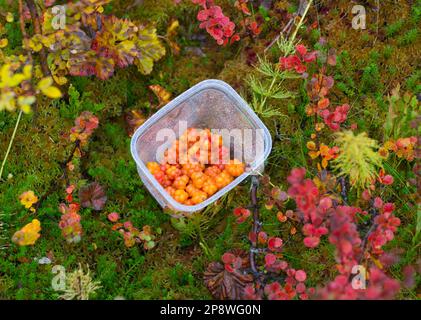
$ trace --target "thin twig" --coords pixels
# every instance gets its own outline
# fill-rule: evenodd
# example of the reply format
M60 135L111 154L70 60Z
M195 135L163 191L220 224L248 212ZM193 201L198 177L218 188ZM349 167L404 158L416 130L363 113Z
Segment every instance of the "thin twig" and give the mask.
M366 249L367 243L368 243L368 239L370 235L374 230L377 226L376 222L375 224L374 221L375 217L378 215L378 211L373 206L374 204L372 199L371 207L372 206L369 211L369 212L371 215L370 223L371 223L370 227L366 233L362 241L361 246L362 250L361 251L361 255L359 259L359 264L361 264L362 260L363 260Z
M300 0L300 2L299 6L297 10L293 15L293 16L288 22L282 30L271 42L264 50L265 53L269 48L270 48L278 41L282 34L286 33L287 35L288 36L292 28L294 22L297 16L301 16L302 17L298 25L298 29L301 25L303 18L307 13L309 7L312 1L312 0L305 7L305 0ZM292 38L295 38L295 34L294 37Z
M303 14L301 17L301 18L290 40L291 43L293 43L298 32L298 31L301 27L311 5L313 1L314 0L310 0L307 5Z
M25 0L31 14L32 19L34 27L35 34L37 34L41 35L42 33L40 19L36 5L34 1L35 0ZM47 54L45 50L45 48L42 48L40 52L40 62L42 71L45 77L51 75L50 69L49 69L47 61Z
M28 38L25 27L24 14L23 4L23 0L19 0L18 5L19 3L19 14L20 28L22 35L24 44L26 45L28 41ZM31 65L33 62L32 55L30 51L31 50L26 50L29 62L30 62Z
M23 112L20 110L14 129L12 136L10 141L4 158L0 169L0 180L2 180L2 176L4 168L5 165L11 149L13 143L15 138L16 134L21 118Z
M261 227L261 223L259 217L259 211L257 195L257 191L259 183L257 176L253 175L251 178L251 189L250 194L252 205L253 216L253 220L252 233L257 236L260 231ZM251 269L254 274L258 274L259 273L256 266L255 255L258 250L257 245L257 241L251 241L250 254L250 263Z

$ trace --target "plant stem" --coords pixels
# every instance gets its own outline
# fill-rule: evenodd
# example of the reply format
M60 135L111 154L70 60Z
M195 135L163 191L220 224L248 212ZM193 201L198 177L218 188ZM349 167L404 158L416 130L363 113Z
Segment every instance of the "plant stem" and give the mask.
M303 23L305 16L306 16L309 9L313 1L314 0L310 0L307 5L303 14L294 32L291 37L290 42L292 43L294 41L299 29Z
M257 196L258 180L257 176L252 176L250 196L251 198L253 214L253 221L252 232L256 237L260 231L261 225L259 218L259 210ZM255 255L258 250L257 245L257 241L251 241L250 256L250 265L252 270L255 275L259 273L256 266Z
M18 115L18 116L13 133L6 152L5 156L0 169L0 181L2 180L2 176L5 165L9 154L14 140L16 135L16 134L21 118L23 112L21 110Z
M25 0L31 15L34 27L35 34L37 34L41 35L42 31L39 13L35 3L34 0ZM44 76L50 76L51 74L50 70L48 66L47 57L47 53L43 47L39 53L40 57L40 61L42 72Z

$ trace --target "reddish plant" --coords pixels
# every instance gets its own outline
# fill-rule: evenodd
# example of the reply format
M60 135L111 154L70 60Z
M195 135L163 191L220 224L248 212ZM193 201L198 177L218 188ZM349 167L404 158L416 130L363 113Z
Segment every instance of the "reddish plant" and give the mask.
M309 63L315 61L317 57L317 51L308 52L307 48L303 45L297 45L295 48L296 52L294 55L290 55L286 57L280 57L279 61L281 69L286 70L294 70L298 73L302 74L302 73L306 72L307 68L306 63Z
M202 8L197 15L197 19L201 22L199 26L202 29L206 29L207 32L216 40L219 45L225 45L239 40L239 35L235 33L235 24L231 21L229 17L225 16L222 11L221 7L214 5L213 0L191 0L196 4L200 5Z

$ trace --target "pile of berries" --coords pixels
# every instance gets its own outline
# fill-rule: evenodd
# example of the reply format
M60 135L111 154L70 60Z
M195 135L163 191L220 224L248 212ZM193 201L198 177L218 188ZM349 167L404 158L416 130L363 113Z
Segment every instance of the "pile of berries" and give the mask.
M176 201L185 205L195 205L202 202L230 183L245 171L245 164L236 159L229 160L229 151L223 144L222 136L213 133L208 129L189 128L165 151L163 160L159 163L155 162L147 162L147 169L153 174L155 178Z

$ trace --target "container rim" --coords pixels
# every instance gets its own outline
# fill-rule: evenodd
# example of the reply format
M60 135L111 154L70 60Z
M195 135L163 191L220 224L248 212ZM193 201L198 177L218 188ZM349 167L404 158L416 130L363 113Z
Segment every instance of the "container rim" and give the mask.
M183 102L195 94L205 89L215 89L224 93L243 107L238 109L254 121L256 125L264 131L264 151L261 157L254 161L250 170L237 177L229 184L201 203L191 206L184 205L179 203L172 198L158 182L156 188L174 210L181 212L195 212L202 209L219 198L224 194L232 189L240 183L260 167L269 155L272 147L272 139L269 131L263 123L240 95L228 84L222 80L214 79L209 79L200 82L179 95L155 113L142 125L136 130L131 139L130 147L132 156L138 167L147 177L150 181L154 181L154 177L149 171L139 156L137 150L137 142L139 138L149 127L160 119L171 110L175 108Z

